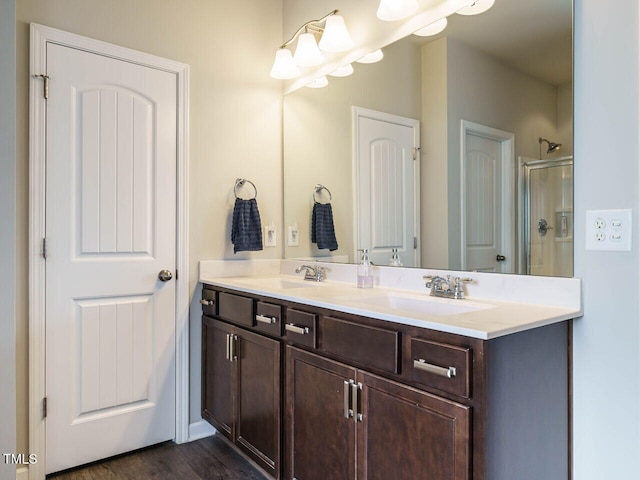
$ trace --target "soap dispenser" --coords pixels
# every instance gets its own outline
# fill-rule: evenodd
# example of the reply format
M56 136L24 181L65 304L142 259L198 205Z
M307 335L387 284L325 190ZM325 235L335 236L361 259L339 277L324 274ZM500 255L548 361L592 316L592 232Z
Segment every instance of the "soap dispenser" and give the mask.
M389 265L392 266L403 266L403 264L399 256L397 248L393 248L392 251L392 255L391 260Z
M372 266L368 256L368 249L358 250L362 252L362 259L361 263L357 266L357 288L373 288L373 275Z

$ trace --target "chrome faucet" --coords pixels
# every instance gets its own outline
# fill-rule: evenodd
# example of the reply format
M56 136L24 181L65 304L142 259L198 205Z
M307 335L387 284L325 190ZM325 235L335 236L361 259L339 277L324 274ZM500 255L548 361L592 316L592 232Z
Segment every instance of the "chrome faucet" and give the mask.
M422 278L427 281L424 286L430 289L430 296L457 299L464 299L464 289L463 285L466 283L473 283L473 278L454 277L452 281L450 274L445 278L435 275L426 275Z
M296 268L295 272L299 274L304 270L305 274L304 280L315 281L320 282L325 279L325 273L326 269L321 266L315 266L315 267L307 265L302 265Z

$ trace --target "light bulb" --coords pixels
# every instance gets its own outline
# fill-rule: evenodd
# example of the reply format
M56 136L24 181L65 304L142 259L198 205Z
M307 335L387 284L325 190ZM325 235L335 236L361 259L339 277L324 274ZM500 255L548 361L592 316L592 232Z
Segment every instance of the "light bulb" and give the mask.
M381 49L379 49L372 52L357 60L357 62L367 64L371 63L375 63L381 60L384 56L384 55Z
M313 81L306 85L307 87L312 88L322 88L327 86L328 84L328 79L324 76L313 80Z
M413 14L418 8L418 4L416 0L381 0L377 12L377 17L384 21L393 21L405 18Z
M329 74L330 75L336 77L345 77L351 75L354 71L352 64L348 64L341 67L340 67Z

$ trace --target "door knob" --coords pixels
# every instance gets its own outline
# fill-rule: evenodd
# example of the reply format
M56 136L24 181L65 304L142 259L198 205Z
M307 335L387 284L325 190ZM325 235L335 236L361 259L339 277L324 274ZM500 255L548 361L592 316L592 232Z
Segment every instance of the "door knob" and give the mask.
M496 257L496 261L501 262L506 260L506 257L503 255L498 254Z
M172 279L172 275L171 271L167 270L168 269L164 269L160 271L158 275L159 280L163 282L166 282Z

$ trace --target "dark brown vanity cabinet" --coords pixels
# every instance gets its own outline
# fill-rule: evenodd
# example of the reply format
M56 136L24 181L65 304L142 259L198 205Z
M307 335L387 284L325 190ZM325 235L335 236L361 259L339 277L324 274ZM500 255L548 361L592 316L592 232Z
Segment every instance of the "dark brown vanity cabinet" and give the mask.
M570 323L562 322L486 340L464 336L219 288L205 286L207 302L203 324L202 416L272 476L289 480L363 479L398 480L567 480L569 473L569 421Z
M202 338L203 353L202 392L202 416L266 471L276 478L280 478L281 410L281 342L266 337L209 317L204 316Z
M419 479L466 480L471 478L471 411L469 407L293 347L287 347L286 356L287 425L286 436L286 478L299 480L352 479Z

